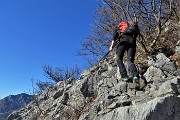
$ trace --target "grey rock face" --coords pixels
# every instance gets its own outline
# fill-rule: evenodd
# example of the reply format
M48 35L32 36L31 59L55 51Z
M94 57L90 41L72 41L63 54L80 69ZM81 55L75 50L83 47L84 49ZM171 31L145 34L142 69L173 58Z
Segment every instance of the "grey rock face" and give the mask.
M148 64L149 66L153 66L163 69L173 70L172 71L176 70L176 68L173 62L171 62L169 58L168 58L162 53L158 54L157 56L153 56L149 58Z
M156 96L162 96L168 94L174 94L179 95L180 93L180 78L174 78L176 79L169 80L162 84L159 88L159 89L156 94L158 95Z
M140 105L121 107L117 108L112 111L107 113L107 114L97 116L95 119L100 120L178 120L180 117L180 98L176 96L172 95L167 95L163 97L158 97L146 103Z
M147 81L147 82L154 81L161 79L166 78L166 76L162 70L153 66L150 66L147 70L147 71L144 75Z
M101 66L95 66L88 71L88 70L83 73L81 77L72 84L70 83L66 84L62 82L57 83L54 88L45 90L37 99L33 101L19 111L15 111L9 116L8 120L179 120L180 116L180 77L178 76L169 75L167 72L157 67L168 68L172 70L176 70L174 65L167 57L162 54L156 55L157 61L149 60L150 66L146 72L142 72L142 74L145 78L140 80L140 85L144 86L138 89L137 89L133 82L125 82L117 79L117 66L113 63L103 62ZM45 100L45 96L48 96Z

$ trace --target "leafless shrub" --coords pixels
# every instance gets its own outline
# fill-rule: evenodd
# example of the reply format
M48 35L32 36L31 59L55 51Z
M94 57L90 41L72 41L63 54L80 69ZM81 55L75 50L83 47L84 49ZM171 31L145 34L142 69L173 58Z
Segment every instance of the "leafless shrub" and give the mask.
M44 71L46 76L48 76L46 77L52 80L56 83L60 81L62 81L66 80L70 78L76 80L74 79L78 79L81 72L80 68L77 67L77 66L70 68L57 68L53 69L51 66L47 65L46 64L43 68Z
M174 44L176 43L178 39L176 39L173 35L170 39L168 37L172 31L171 32L165 32L169 34L165 34L164 29L168 27L167 24L169 22L178 22L179 20L179 1L177 0L99 0L101 3L97 9L94 18L93 30L92 34L88 36L86 40L82 44L82 48L83 49L79 50L79 55L83 56L92 63L100 58L107 52L107 48L109 47L113 32L115 28L120 21L131 21L138 22L141 32L142 36L137 38L139 39L137 40L138 46L138 52L142 54L141 55L142 59L146 56L150 54L154 54L154 52L155 48L164 46L166 45L162 45L163 41L163 39L168 39L166 42L167 44ZM173 49L173 45L172 47L169 49ZM175 28L173 31L176 31ZM93 59L89 59L92 58L93 56Z

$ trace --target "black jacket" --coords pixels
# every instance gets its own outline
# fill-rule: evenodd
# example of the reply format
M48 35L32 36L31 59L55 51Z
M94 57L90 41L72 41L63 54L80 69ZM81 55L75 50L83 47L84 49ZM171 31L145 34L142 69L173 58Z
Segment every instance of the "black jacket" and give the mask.
M130 34L131 32L131 26L123 33L121 33L119 29L117 27L115 30L113 36L113 40L116 40L114 41L119 40L121 42L127 42L131 44L136 44L136 39L139 34L140 34L139 27L136 31L136 33L134 33L135 35ZM123 34L122 37L120 37L121 35L122 34Z

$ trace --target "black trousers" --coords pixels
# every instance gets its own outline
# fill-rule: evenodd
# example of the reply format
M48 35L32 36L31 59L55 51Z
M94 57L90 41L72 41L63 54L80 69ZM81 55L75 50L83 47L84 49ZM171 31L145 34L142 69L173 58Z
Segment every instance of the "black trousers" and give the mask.
M127 42L123 42L117 47L116 51L117 57L117 63L119 68L119 72L120 72L122 78L127 77L128 77L127 72L125 66L123 62L123 59L125 51L127 51L127 59L128 69L132 77L137 76L135 77L139 77L137 68L136 67L134 63L134 61L136 50L136 44L131 44Z

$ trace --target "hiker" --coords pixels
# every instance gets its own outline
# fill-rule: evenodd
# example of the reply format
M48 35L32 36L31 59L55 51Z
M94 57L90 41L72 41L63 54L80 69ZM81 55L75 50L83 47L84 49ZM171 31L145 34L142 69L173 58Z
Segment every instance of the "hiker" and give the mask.
M139 80L139 76L138 71L134 63L134 61L136 50L136 38L140 33L139 27L138 27L137 23L127 22L120 22L116 28L116 30L114 32L113 39L111 43L111 46L109 47L109 51L112 51L113 47L116 43L118 40L119 44L116 46L116 50L117 58L116 60L119 68L119 71L121 75L121 80L126 81L126 83L129 79L129 77L126 70L125 66L123 62L123 59L125 51L127 51L127 59L128 69L131 74L134 83L135 82ZM120 37L118 36L123 35Z

